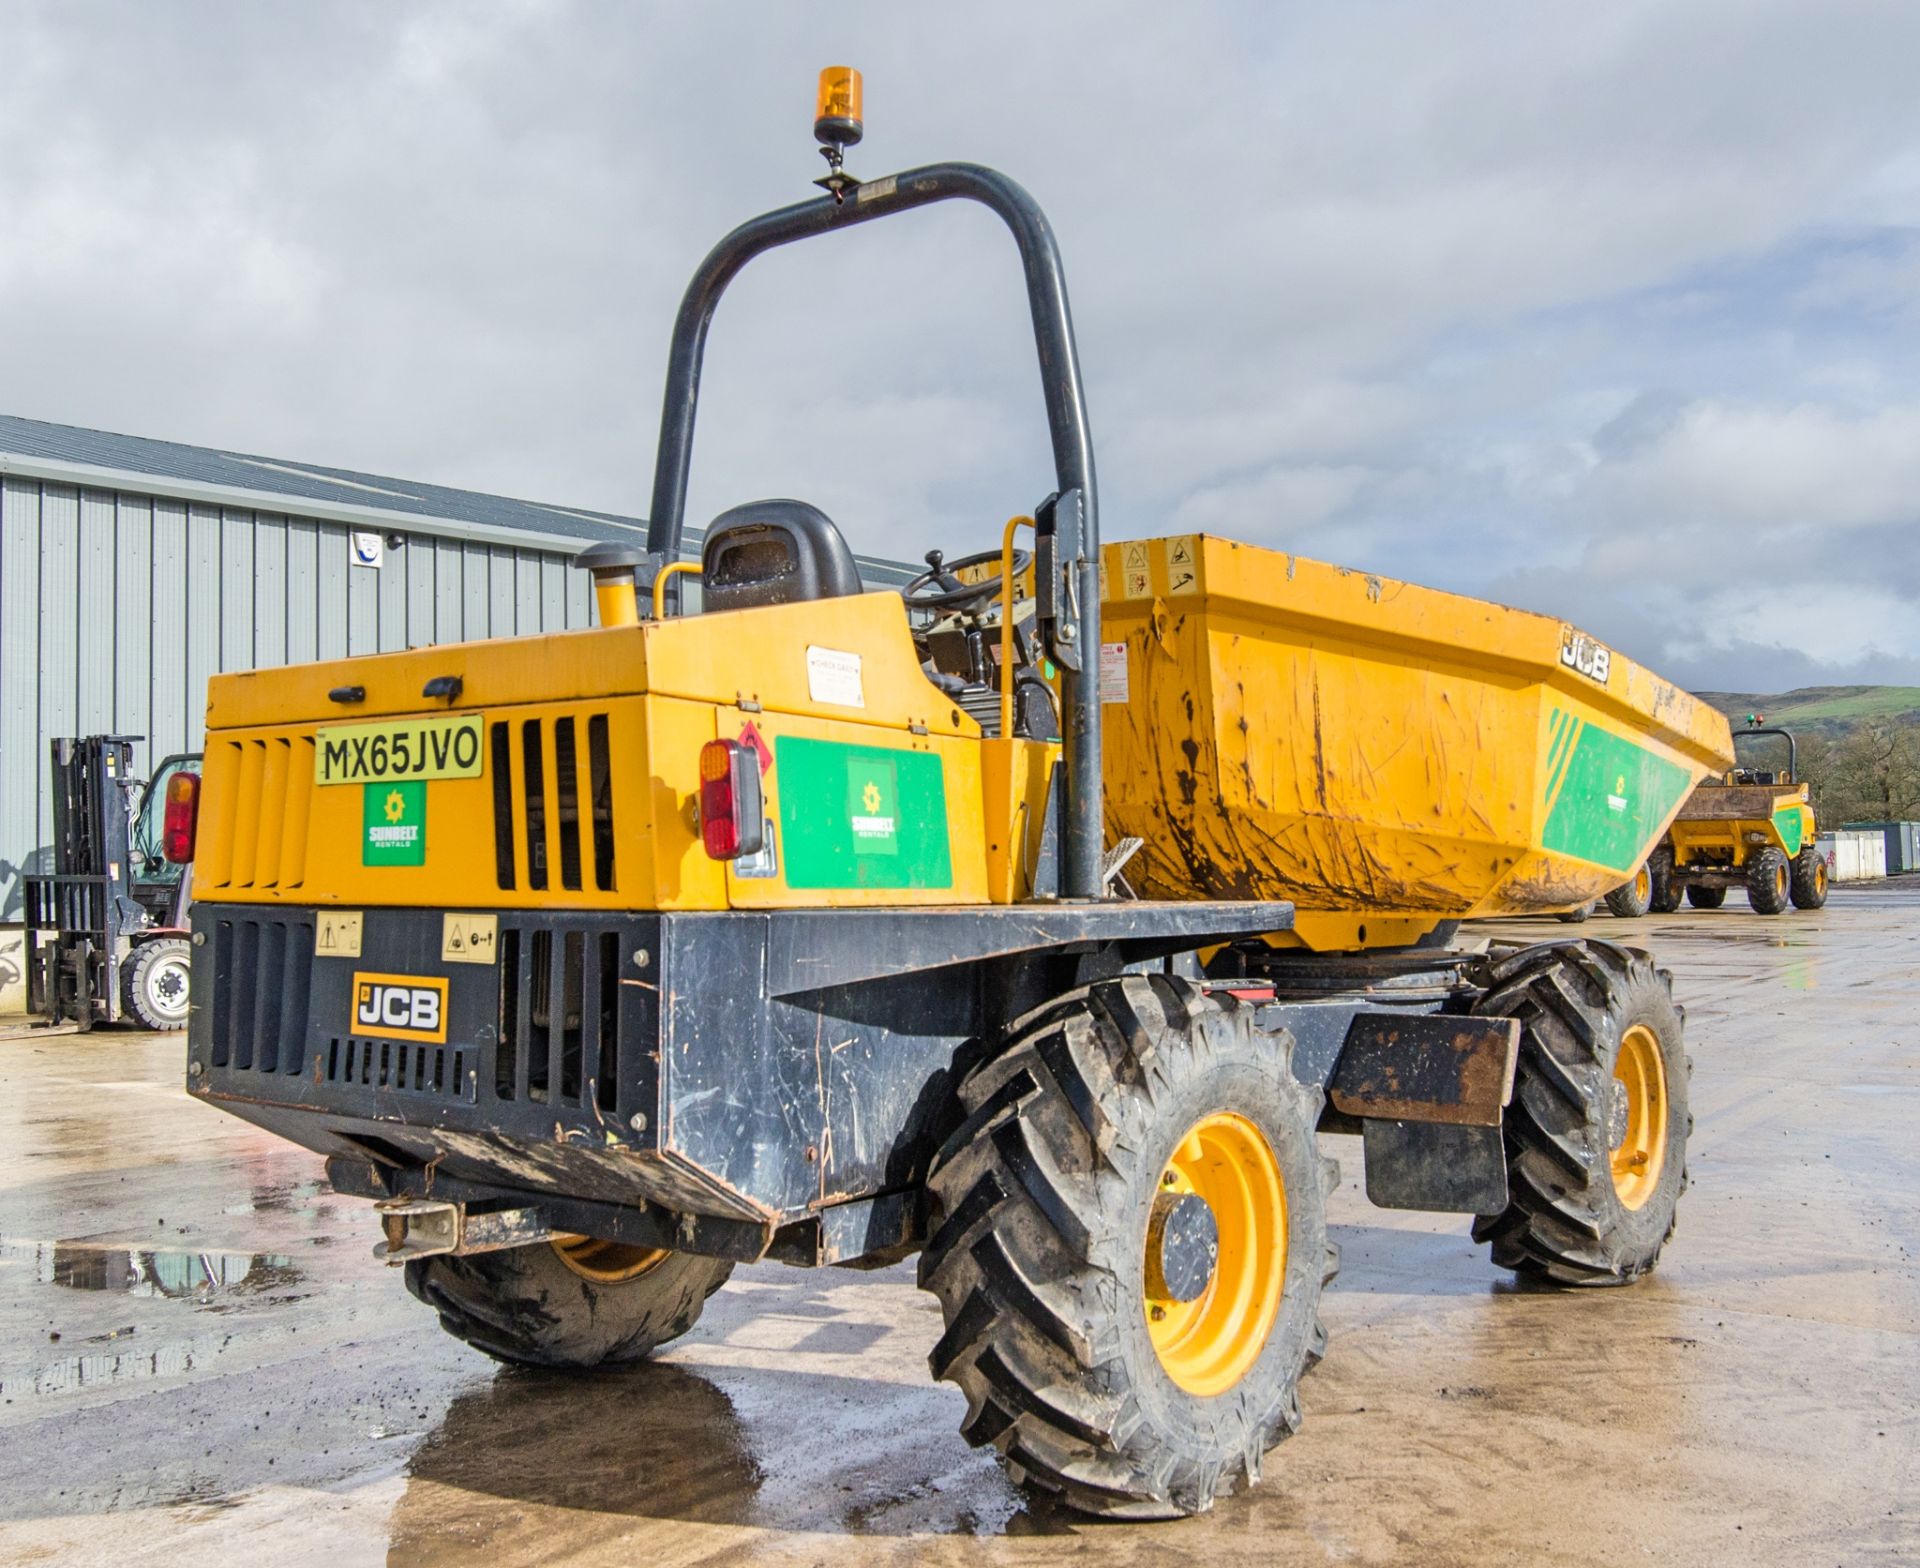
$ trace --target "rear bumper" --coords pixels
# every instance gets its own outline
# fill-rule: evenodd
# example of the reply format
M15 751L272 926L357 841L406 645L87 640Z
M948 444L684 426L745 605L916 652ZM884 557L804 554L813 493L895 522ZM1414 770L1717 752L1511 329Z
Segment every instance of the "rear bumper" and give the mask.
M1121 963L1287 926L1290 905L1122 903L907 910L601 914L500 911L493 960L457 963L443 956L441 911L364 909L357 957L327 955L327 911L197 904L188 1086L194 1095L329 1157L379 1169L384 1191L411 1190L410 1172L481 1188L640 1208L753 1228L767 1244L781 1225L876 1195L917 1189L952 1098L945 1088L959 1050L1044 999ZM415 986L440 998L427 1012L442 1038L361 1022L361 985Z

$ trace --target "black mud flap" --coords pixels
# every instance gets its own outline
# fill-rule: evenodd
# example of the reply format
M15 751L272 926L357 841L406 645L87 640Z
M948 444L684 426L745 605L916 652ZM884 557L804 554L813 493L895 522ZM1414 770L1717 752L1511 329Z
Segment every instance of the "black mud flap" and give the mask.
M1380 1207L1444 1212L1499 1213L1508 1202L1507 1172L1501 1124L1513 1087L1519 1036L1519 1020L1438 1013L1420 1015L1362 1014L1353 1019L1329 1088L1329 1099L1339 1112L1361 1119L1368 1198Z

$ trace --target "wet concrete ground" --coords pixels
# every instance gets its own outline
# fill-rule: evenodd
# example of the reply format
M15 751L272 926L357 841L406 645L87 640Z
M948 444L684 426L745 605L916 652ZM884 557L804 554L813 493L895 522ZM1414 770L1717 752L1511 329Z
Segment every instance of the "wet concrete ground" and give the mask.
M660 1362L624 1373L562 1377L501 1370L452 1341L369 1253L376 1234L367 1206L328 1195L317 1161L184 1098L179 1038L105 1034L0 1046L0 1561L325 1563L742 1563L1056 1562L1865 1564L1920 1562L1920 880L1837 892L1825 912L1763 920L1738 907L1584 929L1652 947L1675 971L1695 1060L1693 1182L1662 1269L1638 1288L1578 1295L1517 1292L1468 1240L1464 1220L1376 1212L1360 1195L1358 1140L1327 1139L1347 1168L1333 1214L1346 1265L1325 1306L1332 1349L1305 1389L1306 1427L1269 1459L1265 1485L1198 1520L1154 1526L1096 1526L1027 1502L956 1434L963 1402L925 1372L939 1317L904 1266L879 1275L744 1268Z

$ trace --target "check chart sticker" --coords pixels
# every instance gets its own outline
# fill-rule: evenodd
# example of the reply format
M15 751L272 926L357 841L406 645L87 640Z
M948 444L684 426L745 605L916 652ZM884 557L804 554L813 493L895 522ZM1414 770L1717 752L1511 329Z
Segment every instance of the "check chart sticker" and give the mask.
M426 784L423 780L406 782L372 783L364 784L363 833L363 865L387 867L422 866L425 860Z

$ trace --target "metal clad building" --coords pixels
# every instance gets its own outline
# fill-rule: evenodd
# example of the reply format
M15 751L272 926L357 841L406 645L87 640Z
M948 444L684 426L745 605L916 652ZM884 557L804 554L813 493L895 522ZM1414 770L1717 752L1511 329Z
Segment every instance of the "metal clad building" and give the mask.
M644 521L352 472L0 416L0 920L19 919L19 875L39 864L52 833L46 779L49 738L102 732L145 736L139 766L201 746L207 677L217 672L590 625L590 584L568 562L583 543L609 538L645 543ZM859 562L869 588L903 584L912 569L864 557ZM384 541L380 566L355 564L354 536Z

